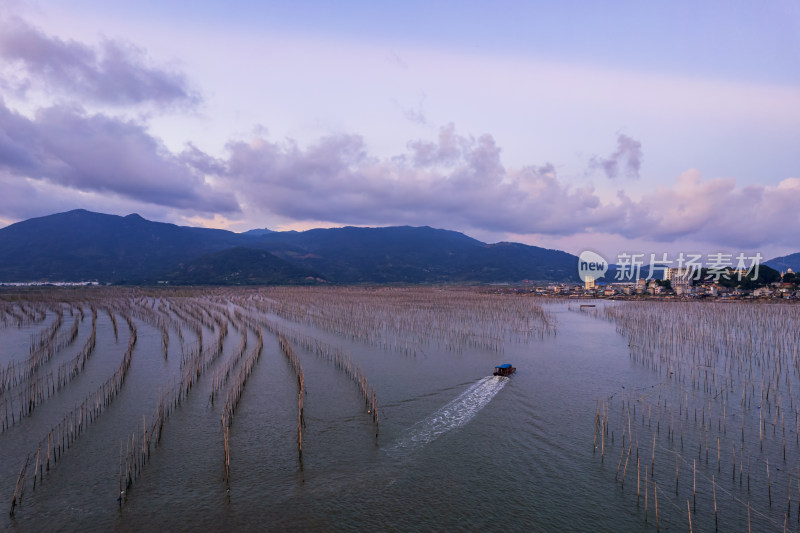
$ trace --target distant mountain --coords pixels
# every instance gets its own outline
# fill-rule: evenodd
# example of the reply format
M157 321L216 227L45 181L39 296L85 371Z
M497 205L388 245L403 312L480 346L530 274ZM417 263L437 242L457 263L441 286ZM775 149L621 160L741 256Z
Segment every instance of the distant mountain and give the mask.
M276 233L263 236L258 243L253 244L269 250L279 256L317 271L330 278L348 283L359 282L391 282L398 281L416 283L420 282L453 281L449 275L463 257L466 249L476 251L484 244L460 233L424 227L420 228L406 227L371 228L346 227L329 229L315 229L297 233Z
M241 237L235 233L222 230L187 227L149 221L134 213L124 217L79 210L25 220L0 229L0 280L9 281L52 280L60 281L97 279L106 282L137 282L174 269L179 263L208 253L232 247L241 243Z
M256 237L262 236L266 234L274 233L274 231L266 228L262 228L264 229L252 229L241 233L241 235L246 235Z
M187 227L145 220L138 215L118 216L77 210L28 220L0 229L0 281L75 281L96 279L102 282L121 283L153 283L157 281L206 284L251 283L300 283L317 277L331 283L417 283L553 281L577 281L577 258L568 253L515 243L487 244L457 232L426 227L340 228L282 232L257 230L240 234L222 230Z
M321 273L329 279L347 283L373 282L380 283L397 282L418 283L467 282L516 282L527 280L577 281L577 258L568 253L514 243L487 244L457 232L426 227L403 227L363 228L350 227L327 229L316 229L298 233L286 233L278 232L266 235L251 245L263 247L278 256Z
M294 265L273 255L266 251L241 247L236 247L202 256L182 265L175 271L165 276L165 280L173 284L200 285L253 285L276 284L306 284L324 281L318 274L305 268Z
M775 258L765 262L765 264L780 272L783 272L790 268L796 273L800 272L800 252L789 255Z

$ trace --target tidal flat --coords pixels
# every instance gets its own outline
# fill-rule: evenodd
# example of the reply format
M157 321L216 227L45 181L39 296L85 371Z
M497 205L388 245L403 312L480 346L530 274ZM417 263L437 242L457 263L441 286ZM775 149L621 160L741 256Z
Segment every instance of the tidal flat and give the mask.
M91 288L4 289L0 294L0 500L6 508L0 526L8 531L275 530L451 530L648 531L681 529L733 531L800 530L800 448L798 420L800 380L800 307L782 304L641 302L569 301L494 292L487 288L411 287ZM495 364L511 363L518 369L512 377L491 376Z

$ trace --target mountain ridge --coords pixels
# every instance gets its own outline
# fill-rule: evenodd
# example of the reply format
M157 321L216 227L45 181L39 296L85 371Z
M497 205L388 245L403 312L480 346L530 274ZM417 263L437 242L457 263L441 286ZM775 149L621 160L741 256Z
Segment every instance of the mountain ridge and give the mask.
M795 253L774 258L764 262L767 265L780 272L784 272L791 268L794 273L800 272L800 251Z
M165 281L172 283L236 283L235 271L239 282L296 283L309 279L334 283L468 283L519 282L524 280L576 282L577 278L577 257L565 252L517 243L485 243L459 232L427 226L347 227L281 232L261 230L239 233L219 229L201 228L147 220L136 213L120 216L78 209L34 218L0 228L0 281L79 281L90 280L118 284L138 284ZM276 259L240 250L229 252L236 247L270 253ZM280 275L272 276L266 266L258 264L261 257ZM208 272L208 278L198 277L198 272ZM214 255L228 250L228 254Z

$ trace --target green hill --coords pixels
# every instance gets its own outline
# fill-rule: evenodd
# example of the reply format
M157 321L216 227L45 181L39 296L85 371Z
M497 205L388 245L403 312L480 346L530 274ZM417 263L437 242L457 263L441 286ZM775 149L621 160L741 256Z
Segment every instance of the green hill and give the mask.
M292 264L273 255L267 251L238 247L229 249L202 256L187 263L165 276L165 280L173 284L210 285L258 285L281 284L311 284L325 281L313 271Z

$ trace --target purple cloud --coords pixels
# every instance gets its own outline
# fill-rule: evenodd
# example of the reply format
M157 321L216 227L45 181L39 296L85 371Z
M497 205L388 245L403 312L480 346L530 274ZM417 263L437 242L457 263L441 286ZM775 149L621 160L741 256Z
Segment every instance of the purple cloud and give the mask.
M227 182L252 209L278 214L291 219L323 221L346 224L425 224L453 228L474 228L501 232L570 234L621 216L617 207L602 204L590 188L574 189L559 182L552 166L532 167L508 172L501 163L499 148L490 134L475 138L458 135L451 125L441 129L438 143L409 142L409 153L383 160L368 156L363 140L357 136L345 135L329 137L303 150L293 143L279 144L260 139L249 143L236 142L229 145Z
M228 215L241 212L250 221L264 215L278 215L288 220L369 225L424 224L467 231L558 236L609 235L663 242L700 241L751 250L764 245L796 246L796 228L800 223L800 178L788 178L775 185L738 186L731 178L704 179L698 171L688 170L674 182L634 198L620 190L615 198L603 198L590 186L575 187L560 179L553 164L507 169L501 161L502 151L491 135L467 136L457 133L453 124L442 127L437 140L408 142L406 152L390 158L373 157L359 135L332 135L304 148L292 141L271 142L263 138L228 143L228 156L220 160L189 144L183 152L174 155L140 123L64 106L45 108L30 119L9 109L0 101L0 214L9 216L26 212L29 197L38 205L50 205L48 198L87 199L109 205L136 204L152 211L177 210L183 214ZM638 143L622 136L621 147L611 158L627 166L630 154L639 154Z
M428 123L424 109L424 104L426 97L424 93L420 95L417 105L414 107L405 106L396 100L393 101L403 114L404 118L413 123L421 125L427 125Z
M7 108L0 99L0 169L11 175L49 182L80 191L106 193L153 204L193 210L205 213L232 213L240 210L232 194L218 190L207 183L202 172L186 161L186 156L180 157L169 152L158 139L151 136L141 124L100 114L90 115L75 107L60 106L39 110L34 119L29 119Z
M612 179L619 176L622 169L626 177L634 179L638 179L641 166L642 153L640 142L624 134L618 134L616 151L607 158L602 158L598 156L592 157L589 163L590 170L602 170L606 177Z
M672 187L660 187L636 200L629 198L623 193L619 194L620 203L624 208L626 217L608 225L607 230L630 238L645 238L663 242L674 242L684 240L697 240L750 249L769 244L797 247L797 228L800 223L800 212L796 209L800 201L800 178L787 178L775 185L750 185L740 188L732 178L717 178L705 180L699 171L692 169L681 174Z
M501 151L490 134L476 138L457 134L452 124L442 128L437 142L419 141L409 142L407 152L389 159L370 157L360 136L348 135L332 136L302 150L293 142L280 144L261 139L230 144L224 182L237 193L253 217L258 212L276 214L292 220L371 225L424 224L467 231L562 236L604 234L663 242L700 241L750 249L765 242L796 247L796 228L800 222L800 179L786 179L776 186L758 185L738 187L733 179L704 180L697 170L682 174L672 186L662 187L635 199L620 191L615 198L602 199L591 186L573 187L561 180L551 164L508 170L501 164Z
M147 64L147 58L142 50L132 45L105 39L97 49L73 40L66 41L47 35L18 18L0 19L0 56L5 62L21 66L28 78L13 84L18 91L24 92L31 87L31 79L47 86L50 91L64 92L99 103L118 105L152 103L162 106L197 104L198 96L189 89L187 80L182 73L153 67Z
M461 157L464 152L469 150L473 140L460 136L455 133L455 125L451 123L440 128L438 142L429 142L420 140L414 141L408 143L408 148L411 152L411 159L416 167L444 166L450 166L456 163ZM401 156L402 160L407 156Z

